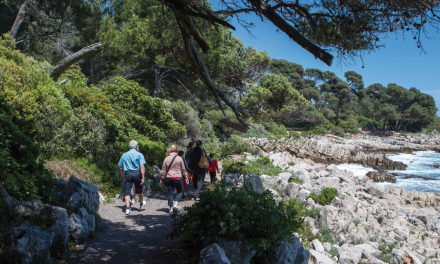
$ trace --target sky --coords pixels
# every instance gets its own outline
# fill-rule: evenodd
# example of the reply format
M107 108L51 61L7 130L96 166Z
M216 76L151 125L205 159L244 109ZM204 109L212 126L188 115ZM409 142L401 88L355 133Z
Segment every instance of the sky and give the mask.
M363 63L359 58L355 65L338 65L336 57L332 66L328 66L321 61L314 58L314 56L294 42L289 39L283 32L278 33L275 26L269 22L262 22L260 18L254 15L247 15L245 18L247 22L252 22L255 26L251 30L254 37L249 34L248 31L238 24L235 19L231 20L231 24L237 28L232 34L243 41L244 45L253 47L259 51L267 51L270 57L276 59L282 59L302 65L304 69L311 68L316 68L321 70L334 72L340 78L345 80L344 73L348 71L355 71L363 76L365 87L375 83L379 83L385 86L390 83L395 83L407 89L414 87L425 93L429 94L434 97L437 106L440 110L440 82L438 78L440 77L440 33L433 29L429 31L430 35L430 39L422 38L422 44L426 54L422 53L412 35L401 36L391 35L387 38L380 41L386 46L377 51L363 57ZM365 68L361 68L364 64Z

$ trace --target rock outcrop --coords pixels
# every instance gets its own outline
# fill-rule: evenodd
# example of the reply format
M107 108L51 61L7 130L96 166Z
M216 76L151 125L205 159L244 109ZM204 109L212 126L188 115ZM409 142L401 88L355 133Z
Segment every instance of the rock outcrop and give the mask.
M72 176L69 180L67 186L67 206L71 208L74 212L81 208L87 208L90 212L95 213L99 210L99 198L98 189L96 185L84 181Z
M372 171L367 173L366 176L367 176L372 180L375 182L388 182L395 183L396 181L395 175L394 177L393 175L386 173L388 172L383 171L379 170L381 171Z

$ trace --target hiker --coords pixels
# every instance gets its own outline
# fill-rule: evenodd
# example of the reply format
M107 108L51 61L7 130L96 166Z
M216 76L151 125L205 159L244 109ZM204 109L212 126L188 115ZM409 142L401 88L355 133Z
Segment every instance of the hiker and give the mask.
M219 170L217 162L214 158L214 154L212 153L210 153L209 156L209 166L208 171L210 176L211 182L212 185L215 182L216 178L216 172L219 172Z
M209 165L205 167L205 166L201 167L201 161L203 162L207 162L207 158L206 155L205 150L202 150L201 145L202 147L202 142L201 140L197 140L192 155L191 155L189 167L193 172L193 181L195 189L195 197L196 201L200 201L199 195L202 187L203 179L203 174L205 170Z
M184 161L185 168L189 175L193 171L189 168L187 163L185 159L182 158L185 156L184 155L184 151L179 151L178 153L178 157L179 155L183 160ZM183 193L182 198L186 197L185 196L185 193L187 184L186 181L183 181ZM189 178L188 181L189 183ZM183 175L183 172L182 173Z
M178 204L182 198L183 192L183 182L187 182L185 183L188 184L188 179L186 175L186 171L184 162L184 158L178 156L178 147L173 144L168 150L169 156L165 158L162 166L161 177L160 183L167 186L168 196L168 206L170 207L169 212L171 214L174 212L179 213ZM175 195L174 193L175 188L177 193Z
M194 143L193 142L189 142L189 145L188 143L187 149L185 153L185 160L187 165L191 164L190 163L190 159L194 149L193 147ZM189 183L193 182L192 181L192 171L188 173Z
M143 185L145 178L145 159L142 153L140 153L138 142L132 139L129 144L130 151L123 154L118 164L120 166L120 170L124 184L124 192L126 207L126 215L129 215L131 211L130 204L130 195L133 183L135 187L135 193L139 195L140 209L141 211L145 209L145 205L143 202Z

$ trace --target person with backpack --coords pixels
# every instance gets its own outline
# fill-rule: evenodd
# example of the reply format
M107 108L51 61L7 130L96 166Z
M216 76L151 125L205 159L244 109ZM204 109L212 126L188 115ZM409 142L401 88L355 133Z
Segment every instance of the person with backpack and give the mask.
M185 183L188 184L188 179L186 175L186 171L184 162L184 158L178 156L178 148L176 145L172 145L168 150L169 156L165 158L162 166L160 183L167 187L168 195L168 206L170 207L169 212L171 214L174 212L179 213L178 203L179 203L182 197L183 193L183 182L187 182ZM174 194L174 190L176 190L177 194Z
M219 168L216 159L214 159L214 155L215 154L211 153L209 155L209 161L208 159L209 164L208 171L210 176L211 182L212 185L216 180L216 172L219 172Z
M178 157L179 155L183 160L185 165L185 168L188 173L188 174L192 173L192 171L189 167L185 159L183 159L184 154L184 151L179 151L178 153ZM183 181L183 193L182 198L186 197L185 196L185 193L187 184L186 181Z
M194 149L190 159L190 164L189 166L192 171L193 169L193 181L195 189L195 197L196 201L200 201L199 195L202 187L203 181L203 175L205 171L206 170L204 169L209 167L209 163L206 154L205 150L202 150L202 143L201 139L196 141L196 146Z

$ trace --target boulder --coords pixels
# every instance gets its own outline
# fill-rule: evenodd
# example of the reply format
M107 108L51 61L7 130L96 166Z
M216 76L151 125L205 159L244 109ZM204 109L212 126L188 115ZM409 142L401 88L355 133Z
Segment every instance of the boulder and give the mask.
M339 260L338 264L349 264L358 263L362 256L362 251L358 248L354 248L346 246L348 245L343 245L339 250L339 256L338 254Z
M244 181L245 184L250 183L253 187L255 192L259 193L263 193L264 191L264 189L262 181L260 177L259 176L248 173L244 173L243 175Z
M221 247L216 244L213 244L203 249L200 254L199 264L231 264L224 251Z
M69 236L73 239L76 244L83 244L87 239L89 235L88 223L83 219L79 216L73 213L69 216Z
M363 258L370 259L374 257L379 257L381 253L378 249L368 244L360 244L353 247L356 250L361 252Z
M151 179L159 181L161 178L161 170L158 166L154 165L155 166L152 166L150 173L150 177Z
M387 172L380 170L378 171L371 171L366 174L366 176L367 176L375 182L387 182L396 183L396 180L395 176L392 175L387 173Z
M317 239L313 240L310 244L311 248L315 250L320 253L323 253L324 251L324 247L321 242Z
M246 243L241 241L232 241L228 242L222 241L217 244L224 250L224 251L231 264L249 264L252 258L255 254L256 252L251 249L251 244Z
M66 209L58 207L52 207L53 211L52 212L52 216L55 220L55 224L48 229L48 233L53 236L53 242L50 249L50 253L54 255L59 256L60 254L65 252L67 245L69 234L69 223L67 211Z
M22 224L22 225L13 229L8 235L8 239L11 243L11 248L16 250L24 255L23 263L42 263L48 260L49 256L49 251L51 247L53 239L52 235L49 234L36 227L32 226L28 224Z
M366 192L370 194L379 198L383 198L385 195L385 193L383 189L375 184L368 184L366 187Z
M280 173L278 176L285 181L288 182L289 180L292 176L292 174L288 172L282 172L284 173Z
M301 189L298 196L298 201L301 202L306 202L306 201L310 196L310 194L311 192L305 189Z
M405 248L398 249L394 248L392 252L392 256L390 262L390 264L405 264L409 263L414 264L422 264L422 262L416 257L414 253Z
M289 183L286 188L283 195L285 197L288 199L296 199L298 197L300 189L300 186L298 184L294 183Z
M430 221L426 224L426 228L429 230L436 232L440 234L440 219L435 219Z
M321 253L323 252L318 252L312 249L311 251L310 249L310 258L308 264L334 264L334 261L332 260L327 256L323 254Z
M229 174L225 174L223 178L225 181L229 183L233 186L238 187L242 187L244 180L243 176L237 173L231 173Z
M283 243L274 249L272 257L270 261L271 264L307 264L309 260L310 254L307 250L305 250L298 237L294 237L294 243Z
M87 208L90 212L95 213L99 210L99 198L98 189L96 185L87 182L79 179L73 176L71 176L68 183L68 188L67 186L68 191L67 206L71 208L74 211L76 211L82 207Z
M78 211L78 215L87 222L89 230L89 232L93 232L95 229L95 219L94 215L89 215L86 210L85 208L80 208Z
M16 215L19 217L32 217L36 215L44 208L44 205L39 198L34 198L30 201L22 201L18 203L15 209Z

